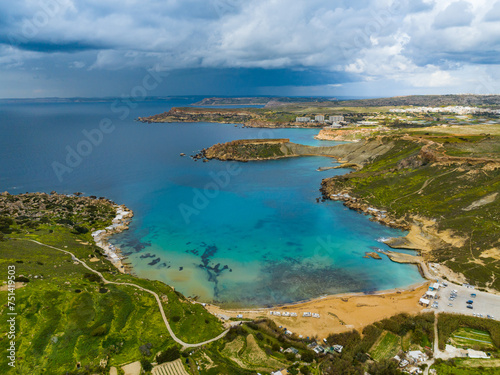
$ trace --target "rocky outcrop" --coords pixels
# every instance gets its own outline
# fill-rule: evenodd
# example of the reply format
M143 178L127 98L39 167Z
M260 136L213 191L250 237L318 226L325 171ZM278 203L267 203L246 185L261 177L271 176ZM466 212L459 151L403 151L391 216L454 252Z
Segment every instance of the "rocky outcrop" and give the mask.
M0 219L8 218L6 222L28 231L35 230L39 227L44 225L65 227L71 230L74 234L87 236L91 234L95 244L103 250L106 256L121 273L127 272L127 267L123 263L123 258L120 254L120 250L108 242L112 235L126 230L134 213L123 205L118 205L110 200L103 197L98 198L94 196L87 197L78 192L72 195L58 194L54 192L48 193L30 193L15 195L5 192L0 194ZM8 228L3 228L5 233L9 234L13 231ZM106 225L110 224L103 229L99 229Z
M304 156L323 156L335 158L342 163L347 163L351 166L361 166L371 161L375 158L391 149L393 145L390 141L379 139L353 144L345 144L333 146L324 146L318 147L293 143L286 139L256 139L252 140L242 140L234 141L222 144L217 144L205 150L204 154L207 159L229 160L244 161L277 159L282 158Z

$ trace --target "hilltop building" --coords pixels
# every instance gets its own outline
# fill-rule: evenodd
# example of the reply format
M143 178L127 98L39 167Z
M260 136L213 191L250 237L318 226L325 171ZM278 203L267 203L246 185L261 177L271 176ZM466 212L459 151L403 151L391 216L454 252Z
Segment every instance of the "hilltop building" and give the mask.
M329 116L329 121L333 123L339 123L344 121L344 116L340 115L335 115L337 116Z

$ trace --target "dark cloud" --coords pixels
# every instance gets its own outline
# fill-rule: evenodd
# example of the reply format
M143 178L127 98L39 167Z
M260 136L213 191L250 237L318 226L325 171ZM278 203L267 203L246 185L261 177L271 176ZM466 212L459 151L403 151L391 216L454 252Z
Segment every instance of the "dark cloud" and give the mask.
M92 50L97 50L106 48L104 45L92 44L86 42L74 41L76 42L67 41L59 43L44 41L29 40L21 36L13 35L9 35L9 37L5 39L0 39L0 44L6 45L23 50L36 52L49 53L61 52L64 53L71 53Z
M261 88L295 86L305 90L309 87L351 87L387 90L390 85L409 88L442 84L443 90L453 86L457 90L468 91L458 83L470 81L478 69L483 73L499 64L500 31L490 23L500 18L500 1L496 2L486 15L484 11L487 0L478 0L473 4L467 1L431 0L307 0L255 0L251 1L235 0L89 0L82 2L67 0L23 0L0 4L0 77L12 76L36 86L32 79L35 71L47 87L76 95L75 87L89 93L92 87L102 90L98 82L107 81L107 90L126 91L122 86L141 78L141 73L153 68L170 72L169 83L162 93L207 93L209 89L223 91L229 95L236 92L256 92ZM8 88L0 89L0 96L8 95Z

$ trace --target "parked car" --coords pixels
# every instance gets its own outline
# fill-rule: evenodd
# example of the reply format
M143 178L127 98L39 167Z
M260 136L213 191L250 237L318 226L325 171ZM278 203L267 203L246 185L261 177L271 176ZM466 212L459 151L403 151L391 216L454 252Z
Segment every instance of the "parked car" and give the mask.
M473 306L469 304L468 303L467 308L472 309L473 309Z

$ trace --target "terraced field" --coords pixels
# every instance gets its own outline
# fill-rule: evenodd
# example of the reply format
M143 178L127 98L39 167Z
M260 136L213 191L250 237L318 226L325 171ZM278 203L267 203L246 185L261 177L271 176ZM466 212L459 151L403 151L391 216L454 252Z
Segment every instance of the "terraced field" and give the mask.
M487 331L482 331L470 328L461 328L454 332L451 337L452 344L455 346L468 348L479 347L486 349L494 349L495 347L490 335Z
M167 363L157 366L154 367L152 371L152 375L189 375L189 374L185 369L184 367L181 359L178 359L175 361Z

